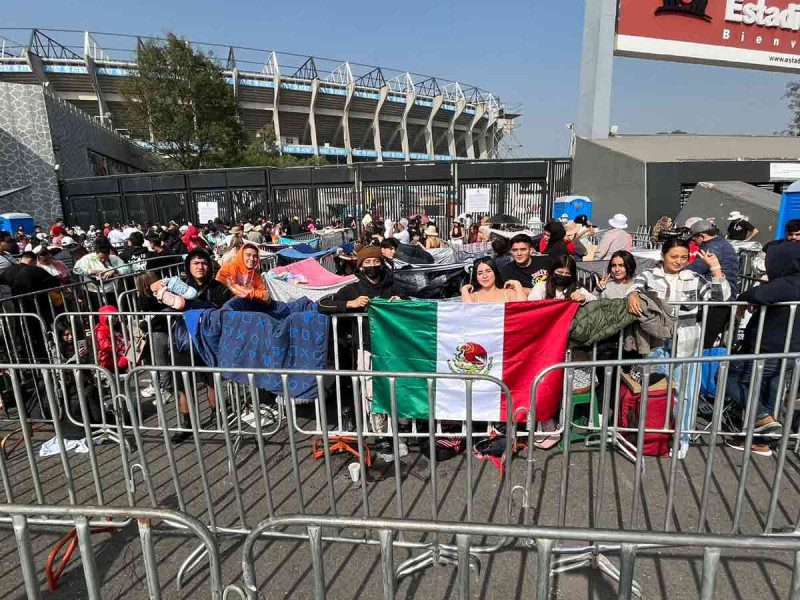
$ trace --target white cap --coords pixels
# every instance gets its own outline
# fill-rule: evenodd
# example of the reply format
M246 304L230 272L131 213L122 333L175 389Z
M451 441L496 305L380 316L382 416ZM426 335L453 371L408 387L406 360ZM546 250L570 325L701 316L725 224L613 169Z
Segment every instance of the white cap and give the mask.
M72 237L68 236L63 236L61 242L61 246L64 247L70 246L76 244L75 240Z

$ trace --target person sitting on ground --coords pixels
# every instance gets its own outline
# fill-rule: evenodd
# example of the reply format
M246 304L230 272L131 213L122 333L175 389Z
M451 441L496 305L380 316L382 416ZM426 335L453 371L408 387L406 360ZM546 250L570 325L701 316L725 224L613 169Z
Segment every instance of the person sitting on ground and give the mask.
M600 298L605 299L626 299L628 291L633 284L637 266L634 256L629 252L621 249L613 254L608 264L607 271L597 284L597 288L600 292Z
M673 219L669 216L663 215L656 223L653 227L651 233L651 240L655 243L663 243L662 234L663 232L670 231L673 225Z
M689 235L693 242L699 246L699 250L712 253L718 257L723 273L731 288L731 295L736 295L738 291L739 260L735 250L729 241L719 237L719 231L709 220L700 220L691 225ZM706 321L706 329L702 348L709 348L713 347L719 336L724 334L730 318L731 312L726 306L713 306L708 309ZM695 272L708 278L710 274L710 269L707 263L701 260L688 264L686 269Z
M792 219L786 223L785 230L785 239L792 241L800 241L800 219Z
M510 241L510 247L511 261L499 268L504 281L518 280L527 295L534 286L534 276L548 268L552 262L551 257L533 256L533 249L534 243L529 235L522 233L514 236Z
M627 231L628 224L627 217L623 214L617 213L608 222L611 227L601 238L594 255L594 260L607 260L616 252L620 250L633 251L633 240L631 235Z
M791 331L788 326L792 320L791 306L770 307L765 310L763 329L759 333L761 314L760 306L786 302L796 302L800 300L800 244L788 239L769 244L765 258L768 282L751 288L740 295L737 300L751 304L752 316L746 326L741 346L736 350L737 354L792 353L800 351L800 318L794 317ZM771 456L770 442L780 438L783 425L773 417L784 398L784 390L778 387L781 374L781 359L765 360L759 389L755 392L754 420L754 432L759 435L753 438L752 453L764 456ZM753 373L753 361L735 361L730 363L726 391L728 399L736 410L736 414L731 416L727 429L734 432L746 431L746 424L742 423L742 416L746 410ZM730 437L725 437L726 445L739 450L744 450L744 437ZM784 386L792 380L793 360L787 360L784 375ZM787 337L789 341L788 350L786 346ZM773 434L769 439L765 434ZM744 312L740 306L740 315Z
M568 299L582 304L596 300L595 296L579 285L577 279L577 263L569 254L559 254L555 258L547 271L546 281L538 281L527 296L527 300L534 301L549 299Z
M473 223L468 230L467 239L467 243L470 244L477 243L480 239L479 225L477 223Z
M459 220L454 220L451 228L449 237L451 244L463 244L464 240L464 230L462 225Z
M503 268L513 262L513 260L509 253L511 245L509 239L505 237L499 236L494 238L491 243L492 249L495 255L494 260L498 268L502 271Z
M629 312L638 317L643 316L639 293L652 292L661 300L670 304L677 319L676 347L672 349L672 339L664 340L664 347L653 350L647 358L663 358L671 356L683 358L700 356L702 350L701 327L698 321L699 309L697 305L681 304L686 302L709 301L727 301L731 295L730 285L725 278L718 258L712 253L700 251L698 255L710 268L711 280L687 268L689 261L689 241L673 237L664 243L661 250L662 260L659 266L644 271L635 277L633 286L628 291L627 302ZM679 392L684 398L685 407L678 458L685 458L690 437L687 432L693 423L696 409L695 385L699 374L699 363L689 364L686 374L682 378L682 371L687 365L676 365L673 370L673 381L683 385Z
M749 218L738 211L731 211L728 217L729 225L727 231L727 238L728 240L749 242L755 238L760 231L749 222Z
M248 241L242 245L234 260L223 265L217 274L216 279L227 286L236 297L266 303L270 302L269 292L260 272L260 256L258 247Z
M392 237L402 244L409 244L411 241L410 235L406 227L407 221L406 219L402 219L394 224L394 231Z
M37 256L37 265L53 276L57 277L61 285L67 285L71 283L71 274L64 263L53 258L53 248L42 245L38 247L34 252Z
M501 303L513 301L524 301L527 297L520 282L515 280L504 281L495 262L492 258L485 257L475 260L472 267L470 283L461 287L461 295L463 303Z
M384 258L388 263L391 266L396 256L397 250L399 246L399 242L393 238L388 238L383 240L380 244L381 252Z
M126 263L134 263L135 270L145 270L147 267L146 259L150 257L151 253L144 246L144 237L142 233L138 231L133 231L128 238L126 247L118 252L118 257Z
M195 249L199 248L203 249L208 248L208 244L194 225L190 224L181 239L186 248L187 252L190 252Z
M560 221L554 220L550 220L544 227L541 237L539 238L538 249L541 254L551 257L567 254L570 255L575 255L575 247L572 240L566 240L566 229Z
M439 237L438 232L436 228L432 223L426 227L425 232L425 249L435 249L442 248L442 243Z

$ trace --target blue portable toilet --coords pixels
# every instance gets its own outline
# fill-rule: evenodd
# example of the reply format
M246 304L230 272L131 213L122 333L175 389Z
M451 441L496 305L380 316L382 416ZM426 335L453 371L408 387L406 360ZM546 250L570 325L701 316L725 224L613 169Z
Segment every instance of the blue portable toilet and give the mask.
M0 215L0 230L4 230L11 234L15 234L19 227L22 227L25 233L30 236L34 234L34 220L29 214L23 213L5 213Z
M552 218L559 219L564 213L568 216L570 220L574 220L577 216L582 214L587 216L591 221L592 213L592 201L587 196L580 196L572 195L560 197L555 199L553 205Z
M778 221L775 233L775 239L782 239L785 234L785 226L788 221L800 218L800 181L796 181L787 188L782 194L781 204L778 215Z

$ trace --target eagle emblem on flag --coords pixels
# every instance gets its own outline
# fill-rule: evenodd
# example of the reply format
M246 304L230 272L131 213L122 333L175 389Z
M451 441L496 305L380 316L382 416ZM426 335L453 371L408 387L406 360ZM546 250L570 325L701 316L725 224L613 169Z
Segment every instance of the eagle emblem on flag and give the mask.
M447 361L448 366L453 373L457 373L475 375L483 375L488 374L491 370L493 361L484 347L477 343L473 342L467 342L457 347L452 360Z

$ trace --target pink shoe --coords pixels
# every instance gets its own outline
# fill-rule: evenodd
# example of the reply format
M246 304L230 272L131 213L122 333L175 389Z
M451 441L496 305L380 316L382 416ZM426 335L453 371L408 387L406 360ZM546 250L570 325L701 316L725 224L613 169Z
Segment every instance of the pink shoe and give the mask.
M549 449L558 444L560 437L560 434L538 439L533 443L538 449ZM554 419L541 422L541 431L543 432L556 431L556 425Z

